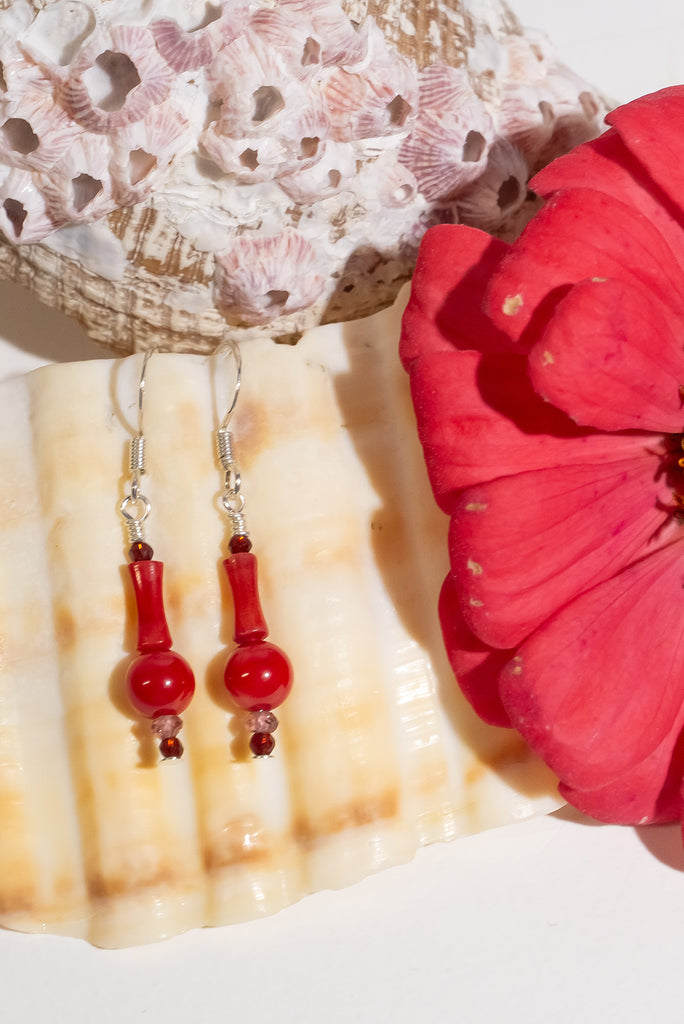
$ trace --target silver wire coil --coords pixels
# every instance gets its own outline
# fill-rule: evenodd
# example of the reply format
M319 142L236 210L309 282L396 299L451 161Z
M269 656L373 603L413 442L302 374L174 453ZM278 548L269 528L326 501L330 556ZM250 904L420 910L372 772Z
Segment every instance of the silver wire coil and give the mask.
M120 506L120 512L124 519L131 543L144 540L144 523L148 516L151 508L149 500L142 494L132 494L123 499Z
M242 512L229 512L228 514L231 521L231 525L234 535L250 536L246 524L245 517Z
M145 539L142 520L126 520L126 527L128 532L129 540L131 544L144 541Z
M232 469L236 467L236 461L233 449L233 434L226 428L220 428L217 432L217 444L219 460L225 470Z
M131 440L130 445L129 464L131 475L136 473L145 474L145 439L142 434L138 434Z

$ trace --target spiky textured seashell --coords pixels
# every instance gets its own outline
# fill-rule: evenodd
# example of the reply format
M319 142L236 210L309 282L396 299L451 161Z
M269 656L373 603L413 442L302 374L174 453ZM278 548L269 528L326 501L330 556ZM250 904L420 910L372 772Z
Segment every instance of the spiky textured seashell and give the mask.
M317 269L315 248L302 236L291 228L272 237L260 235L256 237L244 236L236 239L231 250L217 258L216 282L216 304L230 322L245 322L251 325L265 324L281 313L294 312L313 303L324 287L324 280ZM289 289L291 280L290 267L295 265L301 282L294 296Z
M245 338L262 329L253 308L269 306L261 295L241 308L225 300L225 266L245 238L255 251L281 234L291 250L315 253L316 288L292 261L281 268L278 290L287 292L288 303L272 303L268 317L272 335L293 341L309 325L367 314L391 301L410 275L420 239L429 224L465 217L506 238L518 231L531 211L522 186L510 203L491 203L502 154L514 145L521 155L509 155L509 177L518 180L579 140L599 132L606 105L593 89L560 64L546 38L523 30L503 0L228 0L209 5L197 0L151 3L146 0L0 0L0 231L0 274L34 289L42 300L78 317L94 338L123 352L151 345L211 351L227 330Z
M521 150L506 140L499 140L490 148L485 169L476 186L464 190L459 197L458 210L460 222L487 231L493 231L518 208L526 192L528 168Z
M488 155L496 136L494 123L483 102L473 94L467 72L443 66L432 66L420 74L419 119L413 131L400 148L399 160L413 172L421 192L427 199L444 203L454 200L468 186L481 177L487 165Z
M517 739L480 722L457 691L444 655L435 611L444 564L446 522L431 502L405 377L394 355L400 307L361 322L313 329L294 348L260 340L243 347L242 391L231 426L241 473L247 523L259 562L262 601L272 640L287 650L295 669L295 689L279 710L276 753L260 760L248 756L248 724L230 706L221 680L233 629L233 609L221 562L229 533L218 499L224 479L211 440L234 386L231 358L158 353L148 363L145 396L147 539L165 565L166 608L175 649L193 665L198 689L184 716L182 760L159 764L155 736L135 718L123 695L122 679L135 644L135 615L125 567L127 540L118 508L128 490L127 447L136 426L140 357L50 366L0 385L0 924L17 929L74 934L106 947L153 941L197 926L224 924L270 913L313 891L347 885L370 872L410 858L419 847L557 807L554 781Z

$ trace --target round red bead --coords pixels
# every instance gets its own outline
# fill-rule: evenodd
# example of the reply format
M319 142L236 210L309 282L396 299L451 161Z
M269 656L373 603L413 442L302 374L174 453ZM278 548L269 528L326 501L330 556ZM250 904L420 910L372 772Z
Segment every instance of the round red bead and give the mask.
M275 740L271 733L254 733L250 739L250 749L255 756L267 756L271 754L275 746Z
M127 670L126 687L131 704L144 717L152 718L162 715L178 715L188 707L194 692L195 683L192 671L186 660L172 651L156 651L142 654L135 658Z
M262 709L270 710L282 704L292 688L292 667L288 657L279 647L267 641L239 645L231 655L226 666L224 677L225 685L233 700L239 707L249 711Z

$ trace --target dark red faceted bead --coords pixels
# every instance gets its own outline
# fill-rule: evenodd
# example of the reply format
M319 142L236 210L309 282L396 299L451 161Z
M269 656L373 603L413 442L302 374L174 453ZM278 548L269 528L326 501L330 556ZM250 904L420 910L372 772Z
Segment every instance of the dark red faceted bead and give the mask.
M167 737L160 742L159 749L162 755L165 759L174 758L180 758L183 753L183 747L178 737Z
M271 754L275 746L275 740L271 733L254 733L250 739L250 749L255 756L267 756Z
M247 643L237 647L229 657L224 674L225 685L233 700L239 707L249 711L262 709L271 710L283 703L291 690L293 678L292 666L286 654L275 645L267 641L261 641L254 643Z
M132 544L128 552L128 556L131 562L148 561L152 559L154 553L152 547L144 541L137 541Z
M164 715L180 715L189 705L195 689L195 680L191 669L187 661L173 651L156 651L141 654L133 660L128 669L126 677L126 687L131 704L142 716L152 718Z
M253 544L247 535L240 534L236 534L231 537L229 544L229 549L232 554L250 552Z

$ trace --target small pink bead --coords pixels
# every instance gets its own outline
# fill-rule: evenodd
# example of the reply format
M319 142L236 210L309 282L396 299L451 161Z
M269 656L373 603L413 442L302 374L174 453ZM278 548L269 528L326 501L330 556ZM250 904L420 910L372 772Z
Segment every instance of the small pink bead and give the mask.
M153 734L161 739L173 738L177 736L181 729L183 724L182 719L177 715L161 715L153 719L151 726L151 730Z
M278 726L278 719L272 711L261 709L252 712L248 715L247 724L250 732L257 733L271 733L275 732Z

